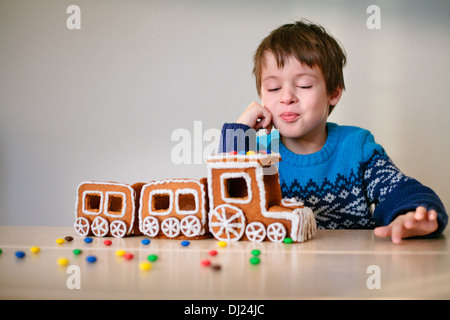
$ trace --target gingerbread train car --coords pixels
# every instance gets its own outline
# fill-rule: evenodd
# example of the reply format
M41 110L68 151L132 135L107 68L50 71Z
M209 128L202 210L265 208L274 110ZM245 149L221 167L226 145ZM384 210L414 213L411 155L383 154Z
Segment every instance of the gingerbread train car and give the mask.
M84 182L79 185L77 194L75 230L79 235L86 236L92 234L98 237L111 236L119 238L134 234L144 234L152 238L175 239L203 239L212 237L225 241L236 241L241 240L282 242L287 236L296 242L302 242L312 238L316 231L316 223L313 212L301 202L294 199L282 199L278 173L274 164L281 160L279 154L254 153L250 155L228 154L213 155L207 158L208 176L199 180L187 179L170 179L130 185L113 182Z

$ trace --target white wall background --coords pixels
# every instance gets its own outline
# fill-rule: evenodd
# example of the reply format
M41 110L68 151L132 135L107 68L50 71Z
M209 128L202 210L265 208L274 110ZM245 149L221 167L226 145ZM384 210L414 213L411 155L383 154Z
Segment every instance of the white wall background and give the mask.
M85 180L108 180L129 183L173 177L199 178L207 175L202 164L176 165L171 158L171 151L177 143L170 140L175 129L185 128L194 134L194 121L201 120L202 132L212 128L220 129L223 122L235 121L246 106L257 97L252 73L252 55L261 39L278 26L303 18L321 24L343 44L349 57L345 73L347 89L329 121L360 126L370 130L402 171L434 189L449 209L450 205L450 171L448 161L450 157L450 105L449 101L450 75L450 1L378 1L374 0L318 1L267 1L263 0L229 1L199 0L195 1L135 0L0 0L0 225L72 225L77 184ZM370 30L366 27L367 7L375 3L381 7L381 30ZM81 7L81 30L68 30L66 9L71 3ZM203 149L211 142L203 141Z

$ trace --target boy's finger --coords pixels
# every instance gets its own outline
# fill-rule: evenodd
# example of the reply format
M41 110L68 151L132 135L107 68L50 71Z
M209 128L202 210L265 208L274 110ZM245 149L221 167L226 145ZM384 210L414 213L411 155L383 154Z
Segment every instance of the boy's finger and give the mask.
M386 237L390 236L391 229L390 226L381 226L383 227L378 227L374 229L374 234L379 237Z
M431 221L436 220L437 218L437 212L434 210L430 210L428 213L428 220Z
M413 217L417 220L422 220L426 217L427 213L427 209L425 207L421 206L418 206Z
M392 227L391 238L393 243L397 244L401 243L402 237L402 232L403 228L402 224L394 224Z

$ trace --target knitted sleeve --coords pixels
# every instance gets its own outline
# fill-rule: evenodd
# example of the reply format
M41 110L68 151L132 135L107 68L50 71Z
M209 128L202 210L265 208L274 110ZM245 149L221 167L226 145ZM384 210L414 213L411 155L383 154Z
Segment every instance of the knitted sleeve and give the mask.
M374 219L378 225L387 225L393 221L397 216L414 210L419 206L425 206L428 210L432 209L436 210L438 214L438 229L431 235L436 235L442 233L446 226L448 221L448 216L442 202L433 190L423 185L418 181L403 174L386 154L383 149L375 149L366 162L366 166L363 175L363 182L369 204L375 204ZM367 142L366 149L372 149L370 145L374 144L373 137L370 135Z
M255 150L256 138L256 134L255 130L248 130L252 128L244 124L234 123L225 123L223 126L219 148L219 152L223 152L227 153L231 151L242 151Z

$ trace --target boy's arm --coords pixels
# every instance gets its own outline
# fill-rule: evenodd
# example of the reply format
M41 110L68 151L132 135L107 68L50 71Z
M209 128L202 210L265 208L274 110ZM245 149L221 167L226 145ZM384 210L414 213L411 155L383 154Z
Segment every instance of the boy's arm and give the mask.
M374 218L378 225L394 227L394 232L400 226L407 226L404 230L405 237L428 234L433 235L440 234L445 228L448 221L448 217L444 205L433 190L423 185L418 181L403 174L395 165L382 149L375 151L367 163L364 173L364 183L369 203L377 205L374 212ZM409 224L415 221L414 216L418 217L422 217L425 210L425 217L430 220L436 217L437 221L437 229L430 233L418 231L414 234L407 230ZM388 236L392 235L389 228L377 230L376 235L383 236ZM423 227L425 230L428 226L424 223Z

